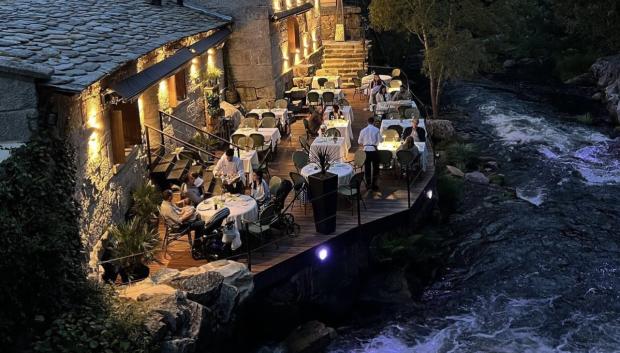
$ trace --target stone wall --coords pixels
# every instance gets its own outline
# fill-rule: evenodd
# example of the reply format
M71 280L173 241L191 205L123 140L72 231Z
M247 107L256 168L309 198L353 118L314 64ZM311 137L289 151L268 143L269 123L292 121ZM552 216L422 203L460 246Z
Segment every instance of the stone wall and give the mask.
M48 78L51 73L48 69L44 69L12 61L1 59L0 65L0 142L5 142L9 141L18 142L24 142L28 140L32 129L36 128L38 116L38 104L36 84L36 79L43 79Z
M364 31L362 23L361 10L358 6L344 6L345 40L362 40L364 37ZM335 29L337 21L340 18L341 14L336 12L336 7L324 7L321 11L321 36L326 40L334 40L335 36Z
M140 184L147 180L148 174L146 149L144 144L134 146L126 155L126 161L122 164L114 164L112 157L110 115L115 106L104 102L103 95L111 83L128 77L160 61L182 47L190 45L209 34L204 33L171 43L125 65L79 94L69 95L56 93L48 89L43 89L40 95L41 99L40 105L57 114L59 129L64 132L74 148L77 171L77 188L75 197L81 207L80 228L82 240L89 258L93 249L110 225L124 221L130 205L132 191ZM187 99L181 102L175 107L171 107L168 92L168 80L163 80L143 92L138 99L138 104L141 124L148 124L159 129L159 111L165 111L200 127L205 127L205 116L204 87L206 80L206 72L208 64L222 67L222 58L221 49L198 57L186 66ZM194 134L180 129L175 131L176 137L187 140ZM160 140L158 132L150 134L151 146L155 146ZM143 142L145 130L143 126Z

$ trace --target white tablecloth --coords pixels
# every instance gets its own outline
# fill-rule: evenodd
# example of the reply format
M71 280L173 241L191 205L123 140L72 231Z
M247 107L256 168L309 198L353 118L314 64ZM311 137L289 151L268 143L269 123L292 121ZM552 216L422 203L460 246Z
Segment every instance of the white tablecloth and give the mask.
M330 137L317 137L313 142L310 147L310 161L316 161L316 154L320 151L327 149L331 157L331 163L341 162L346 161L348 151L346 147L345 139L344 137L340 137L335 140Z
M420 115L417 106L414 101L410 100L402 100L398 101L394 101L380 102L376 104L375 109L376 113L381 114L386 113L390 108L397 109L402 106L404 106L415 109L415 114L414 116L419 118Z
M353 110L351 106L339 106L340 110L341 113L344 118L353 122L354 119ZM329 115L329 112L333 111L333 107L332 106L329 106L325 107L324 115L324 119L328 119Z
M335 100L338 101L345 98L343 97L345 97L343 92L342 89L314 89L310 91L309 92L315 92L319 94L321 101L323 98L323 93L326 92L333 92L334 94Z
M334 83L336 88L340 88L341 86L341 77L339 76L314 76L312 80L311 88L314 89L320 89L320 87L318 83L318 79L321 78L325 78L329 81L326 82L332 82Z
M397 142L381 142L378 146L378 150L387 150L392 152L394 158L396 158L396 153L398 149L402 144L402 140ZM414 142L419 151L421 155L421 162L422 170L426 172L427 164L428 153L424 142Z
M366 88L365 85L367 85L373 80L374 76L373 74L363 77L361 83L362 83L362 87ZM387 85L389 85L389 83L392 79L393 78L389 75L380 75L381 80Z
M208 199L199 204L196 208L197 212L201 215L202 220L207 221L217 212L214 206L214 201L216 200L220 203L219 210L223 207L229 208L230 214L227 220L234 222L237 229L243 229L243 220L248 221L257 221L259 212L256 201L247 195L235 195L225 194L224 197L223 205L221 205L222 196L215 196Z
M258 156L257 152L254 150L244 151L246 150L240 150L240 159L242 160L244 168L245 173L251 174L252 173L254 168L258 167L259 163Z
M351 123L349 120L341 119L336 119L334 120L325 120L324 123L327 127L327 129L334 128L338 129L342 137L344 137L347 151L351 148L351 140L353 139L353 135ZM319 136L322 136L322 133L319 129Z
M385 119L381 121L380 132L382 135L389 127L390 126L395 125L399 125L404 128L403 129L403 130L408 127L412 127L412 119ZM425 119L419 119L419 127L425 128ZM404 139L405 135L400 137Z
M258 133L262 134L265 138L265 142L270 141L271 145L272 151L275 149L281 138L281 134L277 128L259 128L258 131L253 128L240 128L233 133L236 134L241 134L249 136L253 133Z
M275 108L271 109L253 109L249 112L258 114L261 118L262 120L262 114L266 112L273 112L276 117L276 118L280 123L283 127L286 123L288 114L288 110L285 108Z
M353 174L353 168L350 164L346 163L336 163L338 164L331 165L328 171L338 175L338 186L348 186ZM300 174L306 178L311 175L318 173L320 170L318 165L314 163L310 163L301 169Z

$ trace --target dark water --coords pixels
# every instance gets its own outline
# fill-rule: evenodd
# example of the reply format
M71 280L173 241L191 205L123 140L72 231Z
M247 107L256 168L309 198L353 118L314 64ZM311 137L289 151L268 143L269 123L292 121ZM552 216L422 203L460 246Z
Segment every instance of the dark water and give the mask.
M330 347L331 352L619 352L620 346L620 142L610 140L602 130L561 120L556 109L538 103L520 100L512 94L471 84L458 86L449 93L454 104L470 114L470 118L457 121L457 129L471 135L483 154L497 158L508 185L516 188L519 197L499 197L488 191L470 191L469 199L451 219L450 227L459 241L450 259L452 265L441 279L427 288L421 300L403 307L376 327L359 327L345 331Z

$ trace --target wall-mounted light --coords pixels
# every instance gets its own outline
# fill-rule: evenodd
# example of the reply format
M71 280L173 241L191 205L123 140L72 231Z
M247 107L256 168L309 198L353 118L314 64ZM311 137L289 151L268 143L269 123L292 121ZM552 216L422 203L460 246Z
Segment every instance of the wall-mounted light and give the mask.
M294 60L295 64L299 64L301 61L300 49L296 49L295 52L295 58Z
M274 12L277 12L281 10L281 0L273 0L273 6Z

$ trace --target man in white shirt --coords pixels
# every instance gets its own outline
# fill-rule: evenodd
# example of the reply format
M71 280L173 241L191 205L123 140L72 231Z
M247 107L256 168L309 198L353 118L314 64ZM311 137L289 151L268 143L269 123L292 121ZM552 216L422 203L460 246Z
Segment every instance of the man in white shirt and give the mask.
M374 126L374 117L370 117L368 120L368 125L360 131L358 142L360 146L366 153L366 158L364 166L365 168L365 177L367 185L371 185L371 189L374 191L378 190L377 182L379 175L379 165L378 146L382 139L381 138L380 130Z
M160 213L164 218L166 222L169 226L181 229L188 229L195 232L194 239L201 237L204 232L205 223L200 218L193 207L180 207L173 202L173 193L170 189L163 192L163 200L160 206ZM188 232L188 240L191 246L193 242L190 231Z
M222 178L223 185L228 192L233 193L241 194L244 192L245 178L245 174L242 161L238 157L234 156L234 149L228 149L218 162L214 168L214 175Z

